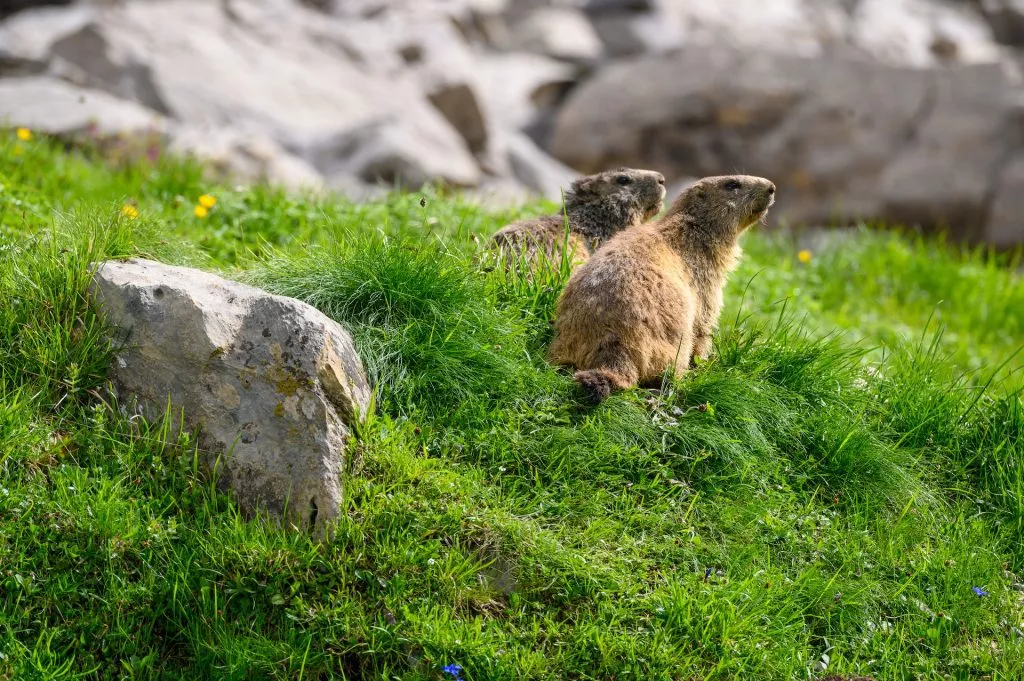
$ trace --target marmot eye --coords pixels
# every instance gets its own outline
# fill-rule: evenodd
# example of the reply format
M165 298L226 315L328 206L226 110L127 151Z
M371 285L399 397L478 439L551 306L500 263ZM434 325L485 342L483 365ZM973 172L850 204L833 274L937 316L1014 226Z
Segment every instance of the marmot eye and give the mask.
M731 179L725 182L723 186L725 190L736 190L740 189L742 185L739 181Z
M630 176L624 175L620 175L616 177L616 182L620 185L626 185L630 184L631 180Z

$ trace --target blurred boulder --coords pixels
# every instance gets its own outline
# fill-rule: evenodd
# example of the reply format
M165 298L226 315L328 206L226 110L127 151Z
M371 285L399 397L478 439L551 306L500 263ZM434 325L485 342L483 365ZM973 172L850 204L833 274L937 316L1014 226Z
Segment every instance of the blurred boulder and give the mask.
M486 114L496 127L508 130L522 130L535 121L538 117L558 104L566 92L572 88L576 81L576 68L545 56L521 52L478 55L476 62L478 80Z
M0 24L0 75L30 75L44 73L49 65L52 45L57 41L84 28L94 18L95 12L87 6L43 8L22 12Z
M1024 0L978 0L984 15L988 20L992 28L995 39L1004 44L1019 47L1024 46Z
M618 165L655 168L672 178L718 174L735 169L772 178L780 187L775 219L804 223L830 224L865 219L887 219L934 228L948 227L965 238L983 238L988 229L988 205L1009 145L1020 144L1013 132L1018 120L1013 84L1002 68L993 65L945 69L901 69L855 59L760 56L753 58L740 51L691 48L674 55L648 58L611 66L573 92L556 117L551 148L560 160L586 173Z
M58 135L88 133L96 135L146 134L166 130L166 120L157 113L134 102L117 98L105 92L81 88L63 81L43 76L0 79L0 120L11 126L24 126L43 133Z
M458 185L473 184L479 172L465 142L409 79L381 80L309 40L296 19L285 27L286 14L253 2L235 4L233 13L225 13L221 5L193 0L180 0L158 3L130 3L104 15L101 29L108 43L127 52L145 54L157 93L172 117L200 126L240 127L264 135L310 163L329 178L332 172L378 173L412 187L435 178ZM349 149L357 156L344 163L326 150L340 152ZM271 29L290 40L270 40L260 34ZM369 132L372 139L350 144L359 135ZM249 24L259 24L261 31L249 31Z
M556 59L587 64L596 60L603 54L602 42L587 16L578 10L571 8L548 7L533 11L515 23L513 28L514 46L520 50L545 55Z
M587 3L584 8L591 18L595 30L609 56L617 58L643 54L658 54L675 49L682 45L684 36L677 18L668 13L665 1L643 0L618 1L600 0Z
M170 113L168 105L164 102L142 53L136 50L125 48L107 39L105 30L99 22L91 21L53 41L49 48L51 72L79 85L103 90L121 98L134 101L163 114Z
M203 162L219 181L263 182L299 191L322 189L324 184L324 177L306 161L290 153L265 135L228 128L208 128L180 125L170 130L168 150L173 153L192 156Z
M985 233L981 235L985 241L999 248L1008 248L1024 244L1024 190L1024 151L1018 150L1016 154L1004 165L995 184L993 200Z
M1000 60L1000 50L991 30L985 20L970 3L940 2L933 0L859 0L851 18L849 34L853 45L876 60L890 64L923 67L954 63L967 64L994 63Z
M1007 156L1016 147L1022 149L1021 116L1003 70L997 65L980 65L930 74L932 81L924 107L909 138L887 166L879 181L885 204L877 217L896 222L948 230L953 236L976 242L985 240L989 227L989 204Z
M466 82L448 82L441 80L428 89L428 99L462 137L472 153L481 153L488 145L488 126L474 87Z
M950 63L991 63L1001 58L998 46L984 18L970 2L950 2L943 0L783 0L732 0L728 2L691 2L687 0L660 0L665 12L683 32L688 44L718 45L757 52L809 57L821 55L851 55L896 66L926 67Z
M3 0L0 4L0 18L31 8L51 6L62 6L71 4L74 0Z
M395 117L376 118L361 126L351 127L331 137L321 137L303 153L328 179L328 184L334 178L355 178L368 183L381 183L407 188L417 188L432 182L439 182L458 187L474 186L481 178L479 166L466 154L450 155L451 141L449 133L437 137L437 129L425 127L417 129L410 121Z

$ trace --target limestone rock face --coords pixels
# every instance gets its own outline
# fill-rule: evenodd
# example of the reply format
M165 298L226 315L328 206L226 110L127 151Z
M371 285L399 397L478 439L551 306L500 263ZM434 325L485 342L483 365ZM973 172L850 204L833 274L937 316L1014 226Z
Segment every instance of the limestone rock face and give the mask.
M219 487L231 490L244 512L282 519L286 524L320 533L329 530L340 509L345 449L353 428L370 403L370 386L349 334L339 325L303 302L275 295L201 271L139 259L98 264L90 293L110 324L125 337L110 373L120 403L152 419L160 419L169 403L176 426L197 430L206 469L215 474Z

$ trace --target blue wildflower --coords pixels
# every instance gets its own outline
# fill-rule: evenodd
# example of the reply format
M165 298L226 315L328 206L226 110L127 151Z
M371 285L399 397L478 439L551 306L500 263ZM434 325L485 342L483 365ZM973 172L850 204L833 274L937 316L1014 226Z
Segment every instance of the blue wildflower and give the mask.
M975 586L976 587L972 587L972 591L979 597L984 597L990 595L989 592L985 591L983 588Z
M461 681L461 674L463 669L460 665L454 664L450 664L442 667L442 672L446 674L451 675L455 681Z

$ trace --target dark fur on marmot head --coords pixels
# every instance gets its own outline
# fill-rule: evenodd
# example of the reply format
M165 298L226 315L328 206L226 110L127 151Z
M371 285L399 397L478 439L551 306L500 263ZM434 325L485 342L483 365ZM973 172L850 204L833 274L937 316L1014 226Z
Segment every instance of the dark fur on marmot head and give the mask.
M680 194L667 211L666 217L674 215L681 216L682 220L680 227L694 237L686 240L691 245L700 245L706 248L732 248L740 234L753 224L763 219L775 199L775 185L762 178L742 175L706 177L697 181Z
M533 262L541 256L551 262L559 262L562 256L572 252L572 263L584 262L605 241L626 228L637 226L652 218L661 211L665 194L665 177L656 171L627 168L618 169L579 178L564 193L564 212L516 222L504 227L492 236L490 246L501 254L507 265L520 255Z
M650 220L661 211L666 191L664 174L654 171L622 167L581 178L574 181L564 195L565 211L572 223L572 227L590 239L605 240L626 226L633 226Z

